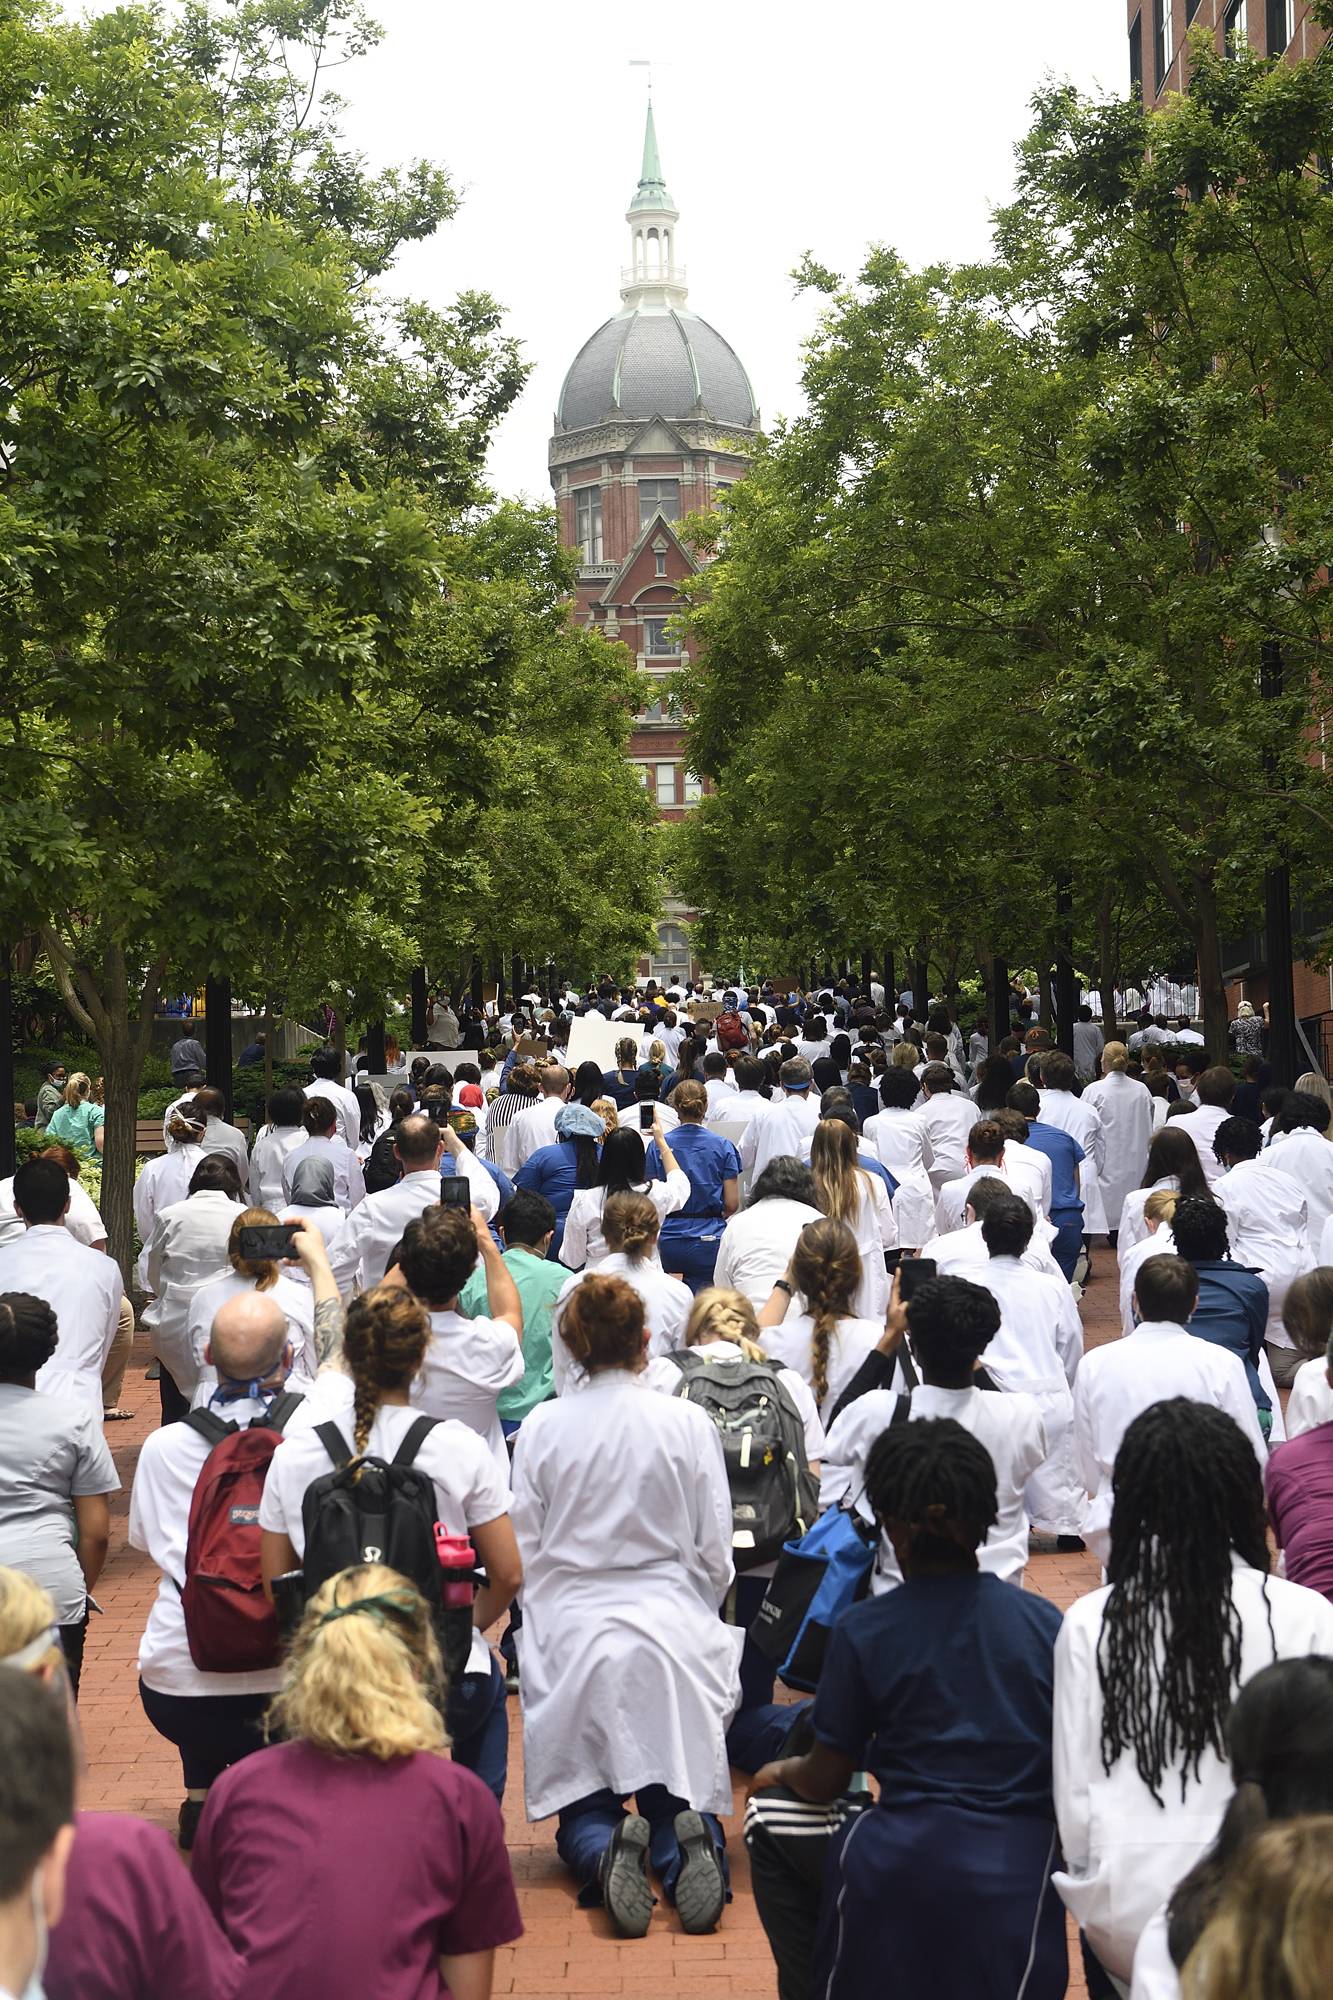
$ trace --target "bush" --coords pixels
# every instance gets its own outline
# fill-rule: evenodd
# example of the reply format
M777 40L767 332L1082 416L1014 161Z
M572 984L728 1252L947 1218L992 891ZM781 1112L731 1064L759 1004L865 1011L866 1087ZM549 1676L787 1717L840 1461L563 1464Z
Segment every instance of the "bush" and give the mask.
M266 1113L263 1064L259 1064L235 1072L233 1090L233 1116L247 1116L255 1127L263 1123ZM273 1090L292 1085L302 1088L310 1076L308 1056L304 1056L288 1061L275 1063L273 1069Z
M79 1070L95 1078L101 1071L101 1062L97 1051L91 1044L81 1041L68 1041L52 1047L32 1043L18 1052L15 1059L15 1097L21 1101L35 1100L45 1076L45 1069L52 1060L61 1060L70 1075Z
M141 1089L137 1104L137 1117L141 1119L156 1118L160 1119L181 1094L175 1086L169 1083L163 1087Z

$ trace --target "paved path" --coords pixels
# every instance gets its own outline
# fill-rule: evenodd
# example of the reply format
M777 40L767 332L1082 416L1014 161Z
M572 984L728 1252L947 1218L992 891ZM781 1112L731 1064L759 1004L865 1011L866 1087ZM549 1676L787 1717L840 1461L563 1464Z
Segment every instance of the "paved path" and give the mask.
M726 1994L740 2000L773 2000L776 1980L751 1896L746 1856L735 1819L727 1824L735 1896L716 1935L692 1939L679 1931L673 1914L659 1907L647 1938L631 1942L614 1939L603 1913L580 1911L553 1848L553 1822L531 1827L522 1814L521 1740L516 1701L511 1703L511 1755L506 1825L526 1931L521 1944L498 1955L495 1992L525 2000L570 2000L570 1996L639 1993L656 2000ZM111 1554L97 1593L105 1615L92 1621L88 1637L80 1708L89 1766L82 1802L92 1808L133 1811L173 1831L182 1791L178 1755L148 1727L138 1700L135 1667L138 1643L157 1582L156 1573L126 1542L128 1495L139 1445L158 1419L157 1386L144 1378L148 1355L140 1336L121 1402L135 1411L135 1421L107 1427L124 1489L113 1504ZM1027 1584L1063 1607L1100 1581L1091 1557L1036 1554L1027 1570ZM1118 1333L1113 1255L1101 1249L1098 1276L1082 1302L1087 1345L1096 1345ZM1082 2000L1086 1990L1073 1952L1070 2000Z

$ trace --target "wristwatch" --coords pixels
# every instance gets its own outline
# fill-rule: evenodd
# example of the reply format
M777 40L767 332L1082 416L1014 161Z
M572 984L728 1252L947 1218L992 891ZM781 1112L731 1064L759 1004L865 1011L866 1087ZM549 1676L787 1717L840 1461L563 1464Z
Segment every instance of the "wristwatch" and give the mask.
M790 1283L784 1278L779 1277L775 1282L774 1288L782 1291L788 1295L789 1297L793 1295L793 1289Z

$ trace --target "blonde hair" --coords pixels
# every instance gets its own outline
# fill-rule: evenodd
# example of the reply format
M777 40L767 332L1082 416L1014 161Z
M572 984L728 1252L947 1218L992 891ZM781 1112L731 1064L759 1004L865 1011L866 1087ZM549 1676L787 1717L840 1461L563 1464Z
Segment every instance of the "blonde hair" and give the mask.
M1160 1222L1170 1222L1173 1218L1180 1196L1178 1190L1158 1189L1150 1193L1144 1205L1144 1218Z
M7 1660L53 1629L56 1622L53 1601L45 1590L27 1574L12 1568L0 1566L0 1661ZM64 1657L59 1642L53 1636L49 1650L30 1663L26 1671L34 1673L63 1665Z
M279 1273L278 1262L270 1259L244 1260L239 1253L239 1232L243 1229L262 1226L277 1226L279 1218L272 1211L258 1206L243 1209L232 1224L228 1239L228 1256L233 1268L239 1275L255 1280L257 1291L262 1292L272 1289L276 1284Z
M67 1080L64 1096L65 1105L71 1109L75 1109L88 1098L91 1090L91 1080L87 1074L82 1072L74 1072Z
M361 1755L385 1761L422 1752L442 1752L448 1744L441 1711L444 1679L441 1658L425 1600L409 1581L383 1564L356 1565L327 1580L310 1602L291 1646L284 1685L268 1709L267 1727L333 1755Z
M618 1108L614 1100L608 1097L601 1097L594 1100L590 1107L594 1114L602 1118L605 1131L609 1132L619 1128Z
M857 1162L856 1136L842 1119L822 1120L813 1132L811 1146L811 1165L819 1207L829 1216L852 1226L858 1217L862 1195L860 1183L865 1177Z
M1313 1095L1333 1109L1333 1093L1327 1080L1318 1072L1311 1070L1298 1077L1294 1086L1294 1092Z
M1199 1939L1181 1971L1181 1988L1186 2000L1324 2000L1333 1989L1333 1814L1307 1816L1267 1826L1249 1841L1228 1876L1221 1906Z
M707 1287L697 1294L685 1329L684 1344L687 1348L715 1340L730 1341L740 1346L747 1361L760 1362L766 1359L759 1341L759 1328L754 1306L747 1296L735 1290L722 1287Z
M648 1062L649 1066L660 1068L664 1066L666 1061L666 1045L659 1039L655 1039L649 1044L648 1055Z
M830 1349L841 1318L851 1315L852 1300L861 1279L861 1262L854 1235L845 1223L830 1217L804 1225L792 1256L791 1273L812 1318L811 1363L811 1385L817 1402L822 1403L827 1392Z
M1119 1041L1112 1041L1105 1044L1102 1053L1102 1066L1104 1074L1126 1072L1128 1065L1128 1050L1126 1045Z
M627 1255L633 1263L641 1261L655 1250L660 1233L661 1219L655 1205L647 1195L630 1192L620 1192L609 1197L605 1203L602 1220L603 1232L608 1247L612 1252Z

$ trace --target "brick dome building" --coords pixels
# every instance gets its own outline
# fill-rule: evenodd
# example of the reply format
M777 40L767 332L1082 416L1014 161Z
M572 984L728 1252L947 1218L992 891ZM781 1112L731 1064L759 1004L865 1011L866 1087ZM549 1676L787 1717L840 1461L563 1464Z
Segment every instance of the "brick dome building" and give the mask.
M621 307L579 348L562 385L547 457L564 545L580 551L576 616L626 644L654 683L655 698L639 714L629 750L664 818L680 818L700 795L683 762L682 735L671 699L671 679L687 658L668 624L681 605L680 585L699 565L677 536L680 518L712 507L719 492L744 475L760 419L749 377L733 348L712 325L688 309L685 267L677 261L677 211L664 183L650 102L647 114L641 175L627 214L631 235L630 264L621 272ZM669 903L659 927L659 952L642 968L659 978L685 975L690 965L679 907Z

